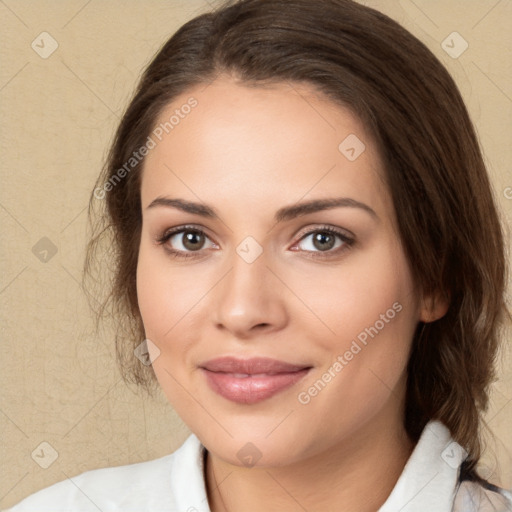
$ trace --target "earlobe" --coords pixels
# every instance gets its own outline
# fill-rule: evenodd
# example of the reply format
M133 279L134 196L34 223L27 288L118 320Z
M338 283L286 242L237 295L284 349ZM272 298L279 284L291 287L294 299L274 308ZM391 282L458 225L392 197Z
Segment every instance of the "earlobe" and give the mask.
M420 312L420 321L427 323L433 322L443 317L448 310L450 303L450 297L446 294L437 294L425 297L422 300Z

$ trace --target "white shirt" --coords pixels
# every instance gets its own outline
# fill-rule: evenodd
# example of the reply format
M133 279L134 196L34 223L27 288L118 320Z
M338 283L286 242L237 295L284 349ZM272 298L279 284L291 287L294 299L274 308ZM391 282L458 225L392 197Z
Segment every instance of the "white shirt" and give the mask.
M210 512L203 473L203 456L205 448L193 433L176 452L157 459L139 463L91 470L43 489L27 497L5 512ZM476 483L466 481L459 483L460 465L466 456L463 449L452 440L448 429L438 421L431 421L426 426L393 490L378 512L512 512L512 492L501 489L487 489Z

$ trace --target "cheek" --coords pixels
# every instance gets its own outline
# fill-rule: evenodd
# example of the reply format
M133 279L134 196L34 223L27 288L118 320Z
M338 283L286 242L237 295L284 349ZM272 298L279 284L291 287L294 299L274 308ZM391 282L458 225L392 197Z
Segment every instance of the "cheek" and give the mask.
M161 270L155 265L150 252L141 247L139 254L137 270L137 294L139 307L143 321L146 335L150 339L159 339L159 333L163 331L168 320L165 313L169 305L165 303L170 299L165 292L165 279L162 279Z
M194 305L197 304L203 293L199 281L191 280L190 272L184 271L178 266L169 261L169 257L163 249L150 247L142 245L139 254L137 272L137 297L147 337L155 339L157 343L161 343L168 339L172 338L173 331L187 321L189 316L194 316Z
M149 246L141 245L138 261L137 272L137 293L139 308L143 321L146 338L152 341L151 359L154 372L164 393L172 404L177 405L183 403L188 404L186 395L182 396L181 389L177 382L184 382L184 373L187 367L186 358L190 342L185 335L192 326L186 325L189 320L191 305L189 303L197 302L197 290L193 294L194 286L187 286L183 274L176 268L171 269L166 254Z
M303 286L300 291L325 325L329 326L331 333L326 335L327 329L316 330L315 344L323 353L321 367L302 388L304 401L311 399L312 407L316 409L319 418L323 417L322 411L330 411L339 422L344 422L350 417L363 419L377 411L399 384L407 365L412 337L418 320L418 309L414 292L412 278L406 259L399 247L379 245L379 251L369 251L339 267L339 272L330 272L330 282L322 277ZM315 333L314 325L319 325L318 319L304 324L303 328ZM342 408L331 407L333 403L343 404Z
M187 395L181 397L180 388L175 379L183 383L188 381L190 371L194 369L193 356L198 344L199 334L204 331L206 316L203 307L206 297L213 286L211 272L206 268L202 270L181 265L171 260L165 250L142 243L139 253L137 272L137 286L138 302L144 326L145 336L154 343L158 349L158 356L152 359L154 371L164 391L172 403L187 399Z
M303 323L303 328L311 332L316 332L316 344L324 349L337 354L348 349L353 339L370 337L369 331L374 334L376 329L382 342L400 344L409 338L417 321L417 307L410 270L400 247L389 244L376 244L374 250L363 251L348 258L340 266L321 267L314 273L300 273L305 277L297 280L293 289L314 315L301 315L296 317Z

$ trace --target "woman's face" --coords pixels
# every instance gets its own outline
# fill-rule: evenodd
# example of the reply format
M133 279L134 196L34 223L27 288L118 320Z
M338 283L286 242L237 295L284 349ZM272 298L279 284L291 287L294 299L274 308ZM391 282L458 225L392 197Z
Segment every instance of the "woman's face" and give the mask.
M221 77L208 86L197 87L180 96L162 114L151 136L141 184L143 223L137 275L138 298L155 374L166 396L184 421L212 453L236 465L281 465L295 462L341 445L358 432L401 425L406 366L415 325L424 315L398 235L393 207L375 146L360 122L350 112L322 98L305 86L284 84L270 88L248 87ZM333 202L329 209L321 203L328 200ZM174 227L184 231L169 234Z

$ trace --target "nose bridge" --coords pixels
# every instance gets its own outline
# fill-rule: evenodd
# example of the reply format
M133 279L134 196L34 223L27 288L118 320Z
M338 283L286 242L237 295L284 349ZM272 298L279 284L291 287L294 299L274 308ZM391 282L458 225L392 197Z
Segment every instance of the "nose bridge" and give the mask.
M224 300L225 304L231 302L232 306L236 306L241 309L245 309L247 304L254 304L269 299L267 289L270 271L267 269L268 259L264 253L262 253L254 259L247 257L250 252L240 255L241 250L244 246L239 246L232 256L230 262L231 269L226 278L223 288Z
M281 301L279 290L280 284L267 266L270 262L265 251L257 248L253 241L248 240L240 244L233 253L229 261L230 269L221 282L214 306L216 324L234 332L240 337L255 326L265 324L268 328L280 326L285 318L284 306Z

